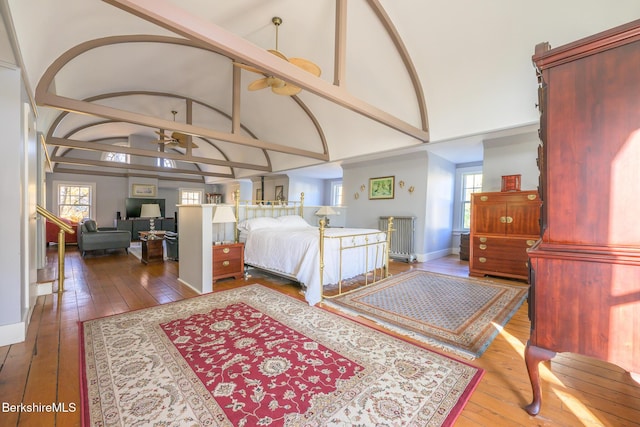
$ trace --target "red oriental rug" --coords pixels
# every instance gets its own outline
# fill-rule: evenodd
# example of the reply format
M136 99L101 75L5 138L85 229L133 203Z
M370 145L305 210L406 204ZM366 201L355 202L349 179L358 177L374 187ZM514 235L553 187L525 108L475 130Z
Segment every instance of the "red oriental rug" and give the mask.
M251 285L150 308L84 322L81 327L83 424L94 426L170 425L175 426L250 426L405 425L428 426L452 425L484 372L466 363L430 351L259 285Z

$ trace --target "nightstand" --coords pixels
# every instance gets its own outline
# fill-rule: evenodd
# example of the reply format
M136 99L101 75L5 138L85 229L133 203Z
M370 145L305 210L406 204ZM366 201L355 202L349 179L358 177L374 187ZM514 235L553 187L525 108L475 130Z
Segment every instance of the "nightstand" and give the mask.
M233 243L231 244L213 245L212 252L213 276L213 284L219 279L233 277L238 280L244 276L244 243Z

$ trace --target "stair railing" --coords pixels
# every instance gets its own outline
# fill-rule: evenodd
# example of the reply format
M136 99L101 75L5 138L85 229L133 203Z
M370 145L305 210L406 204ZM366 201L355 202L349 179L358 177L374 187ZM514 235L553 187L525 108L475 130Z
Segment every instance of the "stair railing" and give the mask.
M65 242L65 233L75 234L75 230L55 215L39 205L36 205L36 209L37 213L43 216L47 219L55 224L59 227L58 240L58 293L62 293L64 290L64 280L65 274L64 270Z

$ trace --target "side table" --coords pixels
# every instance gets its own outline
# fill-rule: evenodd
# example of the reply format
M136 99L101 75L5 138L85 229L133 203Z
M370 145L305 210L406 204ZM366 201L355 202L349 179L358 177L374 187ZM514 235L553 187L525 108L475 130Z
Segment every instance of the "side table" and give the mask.
M160 262L164 262L163 238L149 239L145 237L141 239L142 251L141 262L147 264Z

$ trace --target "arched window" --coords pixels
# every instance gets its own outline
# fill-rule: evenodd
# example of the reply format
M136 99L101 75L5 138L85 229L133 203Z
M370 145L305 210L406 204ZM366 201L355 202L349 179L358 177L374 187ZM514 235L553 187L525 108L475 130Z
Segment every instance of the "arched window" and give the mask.
M116 162L123 163L130 163L130 158L129 154L122 153L116 152L104 152L101 156L101 160L106 161ZM128 143L120 142L112 145L126 147L128 146Z

